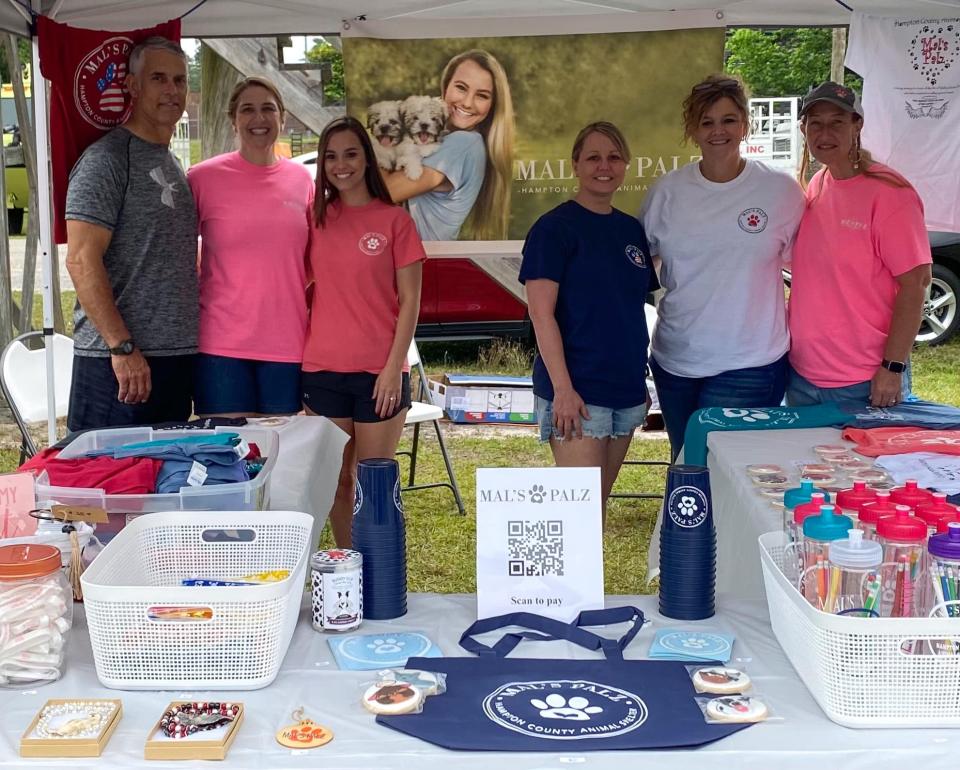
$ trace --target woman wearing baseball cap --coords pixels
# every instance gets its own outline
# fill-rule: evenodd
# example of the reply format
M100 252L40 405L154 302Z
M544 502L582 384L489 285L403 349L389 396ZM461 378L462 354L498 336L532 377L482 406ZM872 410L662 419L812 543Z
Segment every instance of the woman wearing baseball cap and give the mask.
M800 182L805 178L809 154L823 165L806 187L807 206L794 243L789 318L791 345L787 402L794 406L846 400L885 408L897 404L908 394L907 364L911 347L920 324L925 291L931 280L931 259L920 196L902 175L873 159L861 145L863 111L858 96L851 88L827 81L809 92L801 105L801 129L806 139Z

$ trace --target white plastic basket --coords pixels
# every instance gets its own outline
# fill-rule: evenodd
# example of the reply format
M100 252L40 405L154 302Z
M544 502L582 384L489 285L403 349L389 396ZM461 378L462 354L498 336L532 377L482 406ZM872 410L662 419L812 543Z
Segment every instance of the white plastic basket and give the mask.
M783 572L786 538L783 532L770 532L759 537L763 575L772 628L783 650L818 704L833 722L852 728L960 727L960 654L946 654L951 647L943 642L960 641L960 618L860 618L825 613L810 605Z
M105 687L134 690L181 689L241 690L264 687L275 679L297 623L308 561L312 517L305 513L272 511L260 512L158 513L132 521L107 545L82 576L86 615L98 677ZM282 568L291 572L284 581L259 585L202 587L179 585L182 578L199 576L229 578ZM196 617L161 619L173 608L190 608Z

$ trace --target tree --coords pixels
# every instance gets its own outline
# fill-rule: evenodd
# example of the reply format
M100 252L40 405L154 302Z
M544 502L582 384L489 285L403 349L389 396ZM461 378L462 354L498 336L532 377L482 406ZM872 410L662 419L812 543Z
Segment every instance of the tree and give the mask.
M753 96L764 97L795 96L805 94L812 86L829 79L832 42L832 28L795 28L762 30L741 28L728 32L725 57L727 71L740 75L748 86ZM844 82L858 91L862 90L862 79L847 69Z
M198 93L201 91L201 76L200 49L203 44L197 47L193 56L187 55L189 89L191 92Z
M24 38L15 38L17 42L17 50L20 58L21 64L31 64L32 50L30 41ZM10 70L7 61L6 53L4 48L0 46L0 77L3 83L7 83L11 82L10 75Z
M306 52L305 57L307 61L319 64L322 73L324 100L325 104L343 104L345 97L343 59L341 51L323 39L315 38L312 48Z

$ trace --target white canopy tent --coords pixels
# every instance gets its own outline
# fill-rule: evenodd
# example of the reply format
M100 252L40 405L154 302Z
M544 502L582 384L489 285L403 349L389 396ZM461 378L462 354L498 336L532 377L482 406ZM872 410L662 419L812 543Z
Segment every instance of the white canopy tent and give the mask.
M324 33L364 34L375 37L417 37L470 35L516 35L661 29L675 21L676 26L702 26L706 20L731 26L838 26L847 24L852 10L878 15L940 18L960 13L960 0L729 0L708 3L701 0L171 0L0 0L0 28L24 36L31 36L31 10L75 27L121 31L145 27L182 15L182 34L186 37L265 36L285 34ZM45 340L52 339L53 312L52 283L54 250L49 240L51 212L49 190L48 117L45 100L35 100L38 168L48 170L39 174L39 222ZM47 344L49 414L55 414L52 345ZM38 47L34 39L33 72L40 73ZM55 421L49 420L49 442L56 442Z

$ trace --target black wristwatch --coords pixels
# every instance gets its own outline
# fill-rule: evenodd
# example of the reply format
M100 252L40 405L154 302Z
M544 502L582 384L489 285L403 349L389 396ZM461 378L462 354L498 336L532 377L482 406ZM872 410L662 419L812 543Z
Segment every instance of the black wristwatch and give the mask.
M908 365L904 362L886 360L888 359L883 359L881 363L882 367L893 373L902 374L906 369Z
M110 355L125 356L131 355L135 349L135 344L133 339L125 339L118 346L109 348Z

